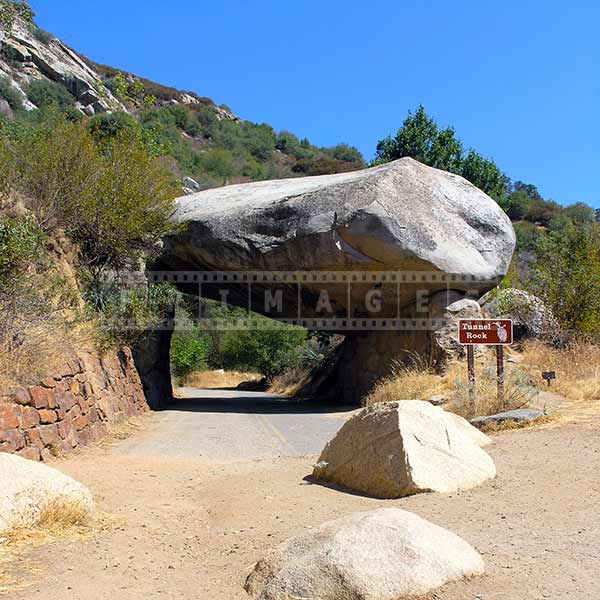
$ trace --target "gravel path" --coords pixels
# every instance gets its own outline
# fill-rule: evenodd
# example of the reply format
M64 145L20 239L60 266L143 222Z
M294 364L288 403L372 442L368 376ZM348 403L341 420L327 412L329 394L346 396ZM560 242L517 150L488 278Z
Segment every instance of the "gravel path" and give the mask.
M600 443L598 421L547 429L515 431L498 435L489 450L498 467L498 478L474 490L451 495L425 494L387 502L338 491L304 481L316 456L295 456L320 446L327 434L341 426L343 415L285 407L279 400L257 395L229 396L219 399L213 394L200 400L182 400L182 405L193 408L153 414L142 420L143 428L129 439L92 448L53 465L90 486L102 510L112 514L116 526L88 541L62 541L32 549L15 568L15 574L31 585L6 597L14 600L117 600L161 598L184 600L248 600L242 588L246 574L267 549L291 536L337 516L380 506L396 506L410 510L461 535L481 552L488 567L484 577L448 585L435 596L442 600L592 600L600 597L600 478ZM186 392L186 396L200 397L197 392Z

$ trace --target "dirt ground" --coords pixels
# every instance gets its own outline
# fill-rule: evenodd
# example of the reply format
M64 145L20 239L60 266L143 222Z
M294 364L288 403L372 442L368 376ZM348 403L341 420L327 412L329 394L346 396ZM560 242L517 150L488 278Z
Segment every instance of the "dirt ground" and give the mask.
M451 495L423 494L399 500L376 500L305 482L316 457L279 457L260 460L221 460L162 457L146 458L115 453L122 441L85 450L77 456L56 462L52 465L90 486L102 511L110 514L113 525L109 531L95 533L89 540L59 541L29 550L9 570L26 586L2 596L13 600L116 600L165 598L183 600L232 600L248 598L242 588L247 573L268 548L295 534L337 516L381 506L394 506L409 510L460 535L478 549L487 564L487 575L470 581L454 583L438 591L435 598L446 600L532 600L545 599L594 600L600 597L600 445L597 421L537 430L520 430L494 435L495 442L488 450L496 464L499 477L475 490Z

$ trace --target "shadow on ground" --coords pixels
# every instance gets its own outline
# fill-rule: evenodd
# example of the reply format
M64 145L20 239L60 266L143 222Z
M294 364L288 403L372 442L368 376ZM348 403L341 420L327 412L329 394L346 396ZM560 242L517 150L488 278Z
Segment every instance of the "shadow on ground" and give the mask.
M175 402L169 405L168 410L173 411L222 413L243 414L319 414L349 412L356 409L356 406L342 405L316 400L298 400L260 392L247 392L236 390L218 389L178 388Z

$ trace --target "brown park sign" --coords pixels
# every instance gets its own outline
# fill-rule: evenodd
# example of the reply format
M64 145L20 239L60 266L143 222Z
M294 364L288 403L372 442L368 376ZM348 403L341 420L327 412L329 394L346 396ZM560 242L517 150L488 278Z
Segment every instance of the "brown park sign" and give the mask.
M459 343L463 345L510 345L513 341L513 324L511 319L459 319Z

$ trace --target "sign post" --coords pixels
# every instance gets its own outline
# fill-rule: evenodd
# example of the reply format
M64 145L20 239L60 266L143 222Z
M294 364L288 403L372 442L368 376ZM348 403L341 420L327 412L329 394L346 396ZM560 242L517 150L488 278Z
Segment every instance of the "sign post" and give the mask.
M468 345L466 349L467 353L468 379L469 399L474 405L475 399L475 381L474 358L474 350L473 345Z
M550 385L552 380L557 378L556 377L556 372L554 371L546 371L542 372L542 378L547 382L548 388Z
M497 371L498 393L498 400L502 401L504 394L504 358L503 345L496 345Z
M466 346L467 354L469 390L470 400L474 402L475 394L474 349L474 345L496 345L497 394L500 401L504 395L504 355L503 346L513 344L513 324L511 319L460 319L458 330L459 343Z

